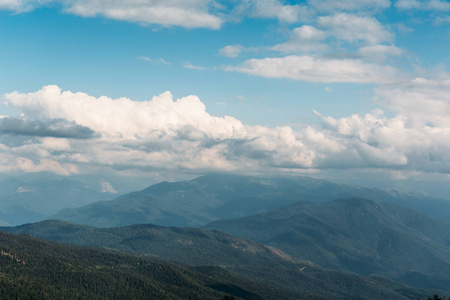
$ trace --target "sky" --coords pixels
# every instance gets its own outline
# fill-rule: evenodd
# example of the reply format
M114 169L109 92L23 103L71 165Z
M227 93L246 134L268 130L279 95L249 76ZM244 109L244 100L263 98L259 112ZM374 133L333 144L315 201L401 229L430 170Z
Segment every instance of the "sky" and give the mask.
M144 181L177 180L214 172L260 175L307 175L350 183L388 187L445 195L449 193L450 154L450 2L439 0L310 0L306 1L254 0L0 0L0 174L12 175L50 173L62 176L110 178L139 178Z

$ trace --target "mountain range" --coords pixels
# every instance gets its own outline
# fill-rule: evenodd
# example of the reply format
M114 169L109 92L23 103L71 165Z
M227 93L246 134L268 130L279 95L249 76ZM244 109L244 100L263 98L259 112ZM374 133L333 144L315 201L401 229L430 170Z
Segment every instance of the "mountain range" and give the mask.
M35 186L14 180L0 180L0 187L4 187L0 199L0 230L21 234L26 233L37 237L70 244L110 249L131 255L198 267L212 266L234 275L290 293L313 296L335 299L381 299L416 299L435 292L450 292L450 224L445 220L450 212L450 201L388 190L357 187L306 177L275 177L267 178L217 174L204 176L188 181L158 183L138 192L129 193L107 201L94 201L98 194L104 197L112 195L69 180L52 183L47 180ZM94 202L77 208L66 208L49 218L55 219L13 227L31 216L11 222L12 215L8 215L8 206L2 207L2 199L16 210L16 216L27 209L38 213L40 204L46 206L45 199L29 196L21 200L20 195L49 195L49 203L55 203L55 195L63 198L65 192L74 195L61 200L60 206L84 202Z
M306 177L280 177L268 178L215 174L200 177L190 181L164 182L153 185L141 191L126 194L110 201L100 201L77 208L63 210L48 218L64 220L76 223L100 227L114 227L150 223L163 226L200 227L212 221L242 217L283 207L301 201L308 201L314 203L324 202L342 198L357 197L373 200L393 203L412 208L433 217L448 220L450 213L450 201L441 199L403 193L399 191L357 187Z

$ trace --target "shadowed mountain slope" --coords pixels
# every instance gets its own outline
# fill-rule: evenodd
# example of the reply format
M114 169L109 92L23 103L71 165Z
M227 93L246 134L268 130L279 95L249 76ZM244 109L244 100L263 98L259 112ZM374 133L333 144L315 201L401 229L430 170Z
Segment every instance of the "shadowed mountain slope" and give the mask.
M380 277L365 277L325 270L311 263L294 259L282 251L251 241L240 239L221 232L187 228L170 228L151 225L137 225L121 228L97 228L73 224L61 221L45 221L39 223L23 225L18 227L1 229L17 233L28 233L38 237L82 245L99 246L148 255L183 263L200 266L205 265L219 266L253 280L257 280L299 293L319 296L334 299L408 299L417 298L425 294L421 291L401 285Z
M239 299L299 299L307 296L249 280L217 267L191 267L160 261L152 260L105 250L67 245L48 241L40 240L30 236L16 235L0 232L0 294L2 299L221 299L227 294Z
M324 267L336 270L353 272L364 275L374 274L384 276L414 286L426 289L450 289L450 224L424 215L410 209L392 204L356 198L350 198L317 204L302 202L276 210L234 220L216 221L203 228L220 230L242 238L255 240L280 249L297 258L308 260Z
M391 191L354 187L306 177L276 178L265 178L231 175L207 175L190 181L172 182L163 182L149 187L141 191L127 194L110 201L97 202L80 208L63 210L50 218L57 219L99 227L114 227L150 223L164 226L199 227L215 220L228 219L246 216L286 206L299 201L321 202L354 196L375 200L395 203L416 209L426 214L440 218L447 218L450 214L450 201L439 199L429 199L395 191Z

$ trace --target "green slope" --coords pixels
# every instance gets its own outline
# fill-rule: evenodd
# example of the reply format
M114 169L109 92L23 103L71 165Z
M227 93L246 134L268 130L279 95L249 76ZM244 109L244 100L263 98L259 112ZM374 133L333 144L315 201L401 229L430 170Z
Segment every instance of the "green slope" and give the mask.
M271 248L255 242L241 239L216 231L210 231L188 228L170 228L151 225L138 225L122 228L97 228L73 224L60 221L45 221L12 228L2 228L6 230L18 233L28 233L43 238L51 239L68 243L113 248L157 257L198 266L205 265L220 266L249 278L301 293L336 299L349 299L360 297L364 299L409 299L424 296L423 292L397 284L389 280L377 277L364 277L325 270L313 264L297 260L277 249Z
M397 205L356 198L352 198L317 204L302 202L277 210L239 219L213 222L204 228L220 230L236 236L261 242L279 248L297 258L311 261L325 267L340 271L349 271L364 275L374 274L388 277L397 281L425 289L437 289L450 290L450 224L421 214L417 212Z
M115 252L77 246L72 246L41 240L25 235L16 235L0 232L0 299L220 299L227 295L240 299L302 299L303 295L275 288L240 277L220 268L214 267L190 267L136 257Z

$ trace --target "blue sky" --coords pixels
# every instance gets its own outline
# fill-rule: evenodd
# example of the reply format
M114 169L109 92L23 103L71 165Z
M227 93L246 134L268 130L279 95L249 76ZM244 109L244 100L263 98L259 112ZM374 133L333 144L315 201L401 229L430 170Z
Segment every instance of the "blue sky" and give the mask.
M448 72L450 45L450 2L435 0L418 1L412 0L328 0L292 1L270 0L219 1L201 0L184 1L172 0L119 1L105 0L2 0L0 4L0 107L0 172L13 175L46 172L67 176L99 175L144 177L156 180L185 178L209 172L232 172L265 175L291 175L304 174L353 182L365 180L404 187L419 183L446 185L450 168L450 76Z

